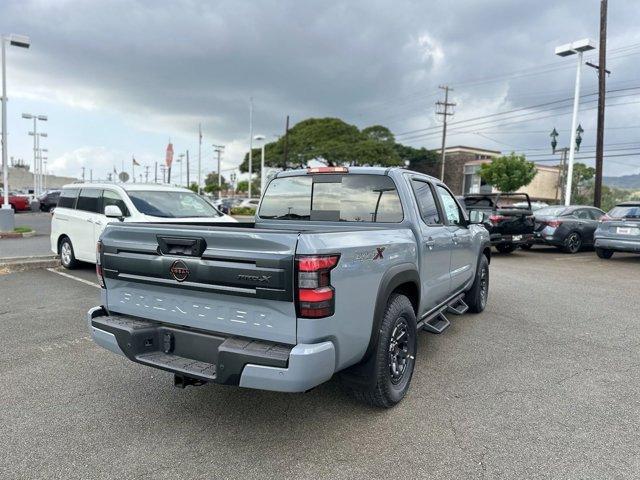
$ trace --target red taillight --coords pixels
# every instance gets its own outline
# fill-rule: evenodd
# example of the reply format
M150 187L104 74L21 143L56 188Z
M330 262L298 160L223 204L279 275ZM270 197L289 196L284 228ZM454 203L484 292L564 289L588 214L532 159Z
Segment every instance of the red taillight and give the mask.
M549 227L555 228L559 227L562 223L562 221L558 220L551 220L547 222L546 222Z
M330 272L337 264L339 260L339 255L325 255L319 256L316 255L312 256L299 256L296 258L297 280L297 298L298 316L305 318L320 318L333 315L335 308L335 291L330 282Z
M324 173L348 173L348 168L346 167L313 167L307 169L307 174Z
M101 241L98 241L96 245L96 276L97 274L99 284L101 288L105 288L103 269L101 265L101 261L102 247L103 245Z
M604 215L600 217L599 222L604 222L614 220L608 214L604 214Z
M507 217L506 216L493 214L489 216L489 221L494 225L502 221L507 219Z

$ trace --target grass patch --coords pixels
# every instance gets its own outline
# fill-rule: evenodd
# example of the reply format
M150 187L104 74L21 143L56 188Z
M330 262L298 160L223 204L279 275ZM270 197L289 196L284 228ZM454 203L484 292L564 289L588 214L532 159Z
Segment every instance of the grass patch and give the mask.
M19 233L28 233L33 231L33 229L29 227L23 226L19 226L21 227L16 227L14 230L14 232Z
M249 207L233 207L231 210L231 215L241 215L254 216L256 211L253 209Z

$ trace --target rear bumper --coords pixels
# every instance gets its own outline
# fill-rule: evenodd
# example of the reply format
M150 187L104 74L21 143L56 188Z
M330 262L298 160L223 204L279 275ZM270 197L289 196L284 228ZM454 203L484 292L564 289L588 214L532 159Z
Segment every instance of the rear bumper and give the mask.
M528 233L526 234L490 234L490 240L492 245L496 245L503 244L507 243L517 245L532 243L534 238L532 233ZM521 237L514 240L514 237Z
M595 238L595 247L614 251L636 253L640 253L640 239L636 240L628 240L608 238Z
M267 390L286 392L300 392L308 390L330 379L335 369L335 348L331 341L314 344L285 345L240 337L232 337L176 327L127 316L110 315L101 307L94 307L86 314L93 341L104 348L124 356L135 362L201 381Z

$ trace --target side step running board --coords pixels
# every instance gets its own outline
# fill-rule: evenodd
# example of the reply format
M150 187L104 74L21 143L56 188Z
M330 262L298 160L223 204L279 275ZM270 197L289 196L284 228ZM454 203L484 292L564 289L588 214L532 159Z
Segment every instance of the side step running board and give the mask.
M440 334L450 326L450 322L444 314L441 311L438 315L422 325L422 329L431 333Z
M436 334L440 334L450 326L450 321L445 315L445 313L451 313L457 315L461 315L467 312L469 307L463 300L465 294L458 295L439 307L428 313L419 321L417 327L428 332Z
M452 304L447 307L447 312L450 313L457 315L462 315L467 312L469 308L462 298L460 298L458 302L456 304Z

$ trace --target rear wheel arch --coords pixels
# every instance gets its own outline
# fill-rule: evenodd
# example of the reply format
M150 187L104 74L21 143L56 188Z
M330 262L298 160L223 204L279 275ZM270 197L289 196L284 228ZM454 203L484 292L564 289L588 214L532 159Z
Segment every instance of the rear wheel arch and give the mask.
M360 362L348 370L355 375L360 377L367 378L368 368L373 368L372 361L376 359L374 354L378 341L380 327L388 303L391 297L395 294L400 294L405 296L410 300L417 316L420 300L420 277L415 265L407 263L394 266L387 270L383 276L380 282L376 298L369 342L365 353Z

